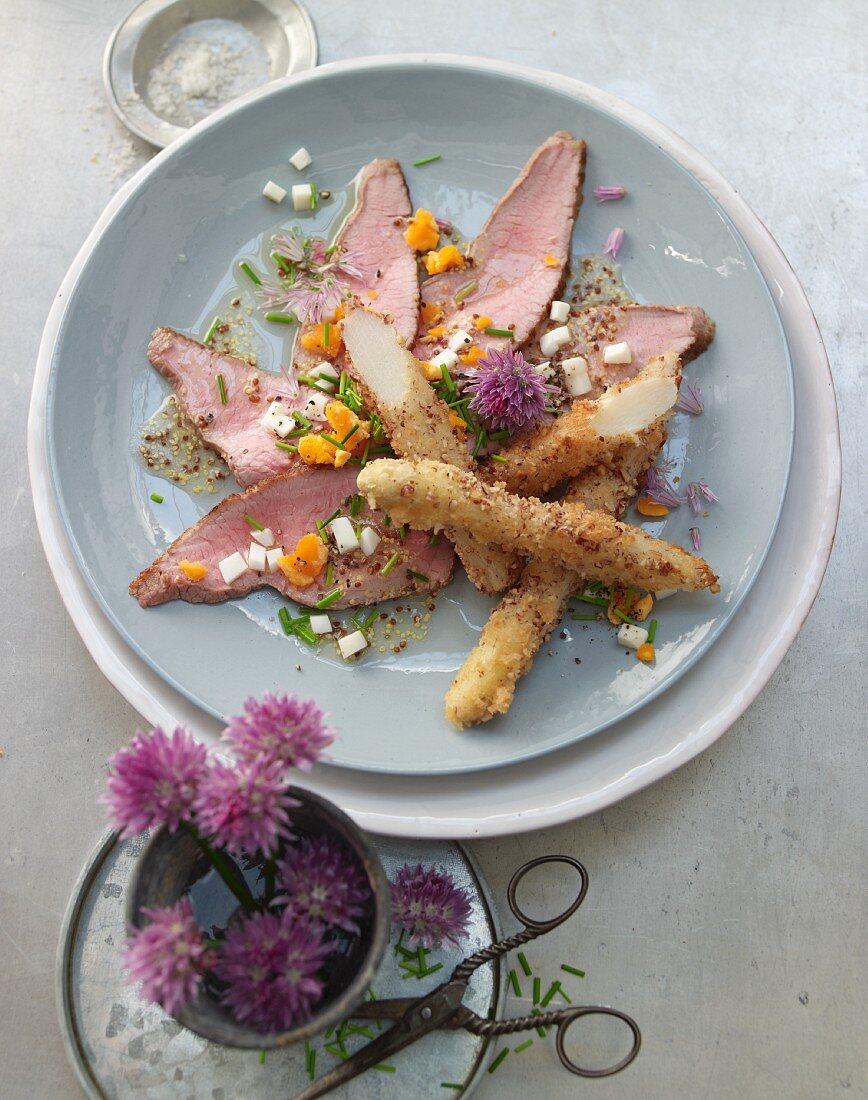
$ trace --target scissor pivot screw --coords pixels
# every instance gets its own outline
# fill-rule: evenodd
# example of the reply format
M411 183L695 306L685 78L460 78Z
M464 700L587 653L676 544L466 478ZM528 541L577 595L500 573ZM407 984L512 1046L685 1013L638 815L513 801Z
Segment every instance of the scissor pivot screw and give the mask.
M420 1013L421 1017L425 1020L429 1020L432 1015L432 1011L430 1007L427 1006L422 1008Z

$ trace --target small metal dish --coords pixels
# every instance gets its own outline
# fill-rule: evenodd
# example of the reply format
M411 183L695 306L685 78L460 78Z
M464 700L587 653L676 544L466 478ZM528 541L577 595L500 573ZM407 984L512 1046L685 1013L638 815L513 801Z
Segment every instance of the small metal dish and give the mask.
M317 61L317 43L313 24L305 8L296 0L144 0L119 24L108 41L103 60L103 80L112 109L129 130L154 146L163 148L217 108L260 84L314 67ZM198 34L199 51L210 48L225 50L224 57L245 59L232 80L225 65L213 66L224 82L215 95L203 93L195 78L201 74L192 69L193 81L178 86L178 99L172 102L166 90L172 79L171 61ZM195 66L196 55L188 55Z

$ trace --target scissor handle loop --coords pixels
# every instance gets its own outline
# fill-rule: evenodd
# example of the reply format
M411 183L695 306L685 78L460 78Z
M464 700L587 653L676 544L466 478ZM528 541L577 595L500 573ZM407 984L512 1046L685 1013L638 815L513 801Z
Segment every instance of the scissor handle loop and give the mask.
M558 1025L556 1035L556 1050L562 1063L570 1072L583 1077L594 1078L604 1077L618 1073L631 1063L639 1052L641 1045L641 1032L636 1022L628 1015L615 1009L602 1006L587 1006L570 1009L568 1014ZM575 1021L588 1015L605 1015L614 1017L624 1022L633 1034L633 1044L627 1054L619 1061L611 1066L600 1069L587 1069L572 1061L565 1051L564 1043L566 1032ZM545 1017L537 1017L536 1020L543 1020Z
M589 883L588 872L582 863L571 857L563 855L547 855L528 861L513 874L507 889L507 898L512 914L528 928L540 934L550 931L565 922L578 910L585 898ZM545 921L540 921L525 914L517 902L516 895L518 886L527 873L538 866L550 863L564 863L575 869L579 874L581 882L579 893L572 903L564 912L552 919Z

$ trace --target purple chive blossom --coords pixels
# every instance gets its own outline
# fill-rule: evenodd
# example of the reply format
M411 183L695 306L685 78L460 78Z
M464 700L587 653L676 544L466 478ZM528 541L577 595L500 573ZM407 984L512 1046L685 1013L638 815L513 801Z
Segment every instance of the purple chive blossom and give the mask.
M410 936L410 944L420 942L429 949L446 939L456 945L459 939L466 936L471 907L467 893L464 889L457 887L449 874L437 871L433 865L426 869L420 863L413 869L406 863L391 881L392 921Z
M203 971L213 965L214 955L206 946L202 933L195 919L189 899L185 897L172 907L157 909L142 908L142 913L150 922L146 927L134 930L124 943L122 960L128 984L141 983L141 994L146 1000L160 1004L170 1015L193 1000L197 994Z
M604 244L602 252L603 255L611 255L612 259L616 260L624 241L625 235L624 229L620 227L616 227L609 234Z
M293 285L263 283L259 290L267 309L288 311L294 313L300 322L320 323L325 316L333 313L340 305L346 296L347 290L346 285L332 277L328 276L315 284L300 280Z
M598 203L621 200L625 195L627 190L622 186L599 186L592 189Z
M281 838L292 839L287 810L299 803L287 795L286 767L273 759L227 765L219 761L214 763L201 781L195 804L196 823L201 833L237 857L243 854L253 857L260 853L267 856L275 850Z
M687 492L687 496L694 512L698 514L703 510L704 502L714 504L719 502L719 497L712 491L708 485L701 481L689 483Z
M699 415L703 412L704 408L701 391L698 387L688 384L679 393L676 403L676 408L692 415Z
M115 753L110 760L106 792L100 800L107 808L112 823L123 830L122 836L127 837L165 823L171 833L183 822L190 820L194 801L200 783L206 772L206 748L195 741L188 731L177 727L170 737L158 726L148 733L138 731L129 745Z
M284 892L276 901L286 904L287 910L307 922L340 927L351 933L359 933L357 920L364 913L365 905L371 894L368 878L359 860L342 844L328 837L304 838L297 848L290 848L278 866L280 883Z
M452 233L454 227L452 222L435 216L435 222L440 230L447 235Z
M700 551L702 543L700 530L694 526L689 529L693 546L695 551Z
M678 493L667 477L673 465L668 462L659 467L651 467L646 474L646 495L652 500L669 508L676 508L686 502L687 498Z
M547 418L547 400L557 389L546 382L538 369L527 363L522 353L508 344L502 351L490 346L485 357L479 360L476 367L470 374L464 388L472 395L469 408L478 414L486 428L492 431L504 430L514 433L542 422Z
M308 772L322 755L324 749L334 741L334 731L325 724L323 713L313 700L301 700L293 695L265 693L260 700L248 698L244 704L244 715L230 719L225 735L232 745L234 755L240 762L277 761L286 767L294 767Z
M228 985L221 999L238 1022L251 1025L263 1032L280 1033L308 1020L322 995L324 985L317 975L333 944L323 942L321 928L299 920L288 910L278 916L271 913L257 913L240 919L231 926L220 949L214 970L218 978Z

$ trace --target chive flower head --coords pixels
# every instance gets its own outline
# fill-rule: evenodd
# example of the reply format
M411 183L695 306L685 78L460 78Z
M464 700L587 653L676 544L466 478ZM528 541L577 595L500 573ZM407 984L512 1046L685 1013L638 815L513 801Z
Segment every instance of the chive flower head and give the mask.
M691 527L689 530L691 537L693 546L695 551L700 551L702 543L700 530L696 527Z
M676 490L669 480L668 475L673 467L672 462L667 462L658 467L651 467L646 474L646 495L652 500L669 508L676 508L686 502L687 498Z
M177 727L170 737L159 726L147 733L138 731L129 745L119 750L111 757L105 795L100 799L114 825L122 830L122 836L127 837L164 823L172 833L181 823L191 820L194 801L206 770L206 747L196 742L188 731Z
M701 390L695 386L688 384L679 392L675 407L692 415L700 415L703 411L704 407Z
M197 995L203 971L213 964L214 953L207 948L201 931L195 919L189 899L185 897L171 907L156 909L143 908L142 913L151 922L142 928L134 930L124 943L122 959L127 983L141 983L141 995L149 1001L158 1003L171 1015Z
M289 265L290 270L278 283L264 282L258 289L267 309L292 311L303 322L319 323L326 316L334 312L349 293L348 279L362 280L365 276L360 266L362 255L359 250L342 248L338 246L327 247L323 239L300 235L297 229L273 236L272 241L275 250Z
M279 915L259 912L239 919L231 926L220 948L214 970L217 977L228 986L220 999L239 1022L251 1025L264 1033L284 1031L309 1019L323 992L323 982L317 975L334 944L324 942L321 928L298 919L288 910Z
M501 350L491 347L473 370L469 372L463 387L472 396L468 407L477 414L488 431L505 431L515 433L539 424L548 418L547 401L557 388L547 383L538 369L527 362L522 353L509 344Z
M419 864L413 867L406 863L391 880L391 896L392 918L395 925L409 934L411 944L421 942L427 949L447 940L457 945L459 940L467 935L471 906L467 891L457 886L449 874L437 870L434 865L426 868Z
M371 895L368 879L362 866L354 854L337 840L323 836L302 839L297 847L289 848L278 866L280 884L285 892L274 900L286 905L286 910L302 921L340 927L349 932L359 934L358 919L364 913L365 905Z
M275 760L258 760L228 764L216 760L202 778L194 806L198 830L219 847L224 847L234 856L267 856L276 850L280 839L292 839L287 810L299 803L288 795L285 765Z
M719 503L719 498L711 489L707 484L701 481L698 481L689 483L687 493L688 499L695 513L701 512L706 503L712 504Z
M598 203L621 200L627 192L623 186L599 186L592 189Z
M230 719L225 734L232 747L234 757L241 762L276 761L287 767L295 767L303 771L310 771L314 763L322 757L324 749L334 741L334 731L325 724L323 712L313 700L302 700L294 695L265 693L260 699L249 697L244 704L244 714Z
M616 227L611 231L606 240L603 247L602 254L611 256L613 260L617 260L617 256L623 244L625 236L624 228Z

